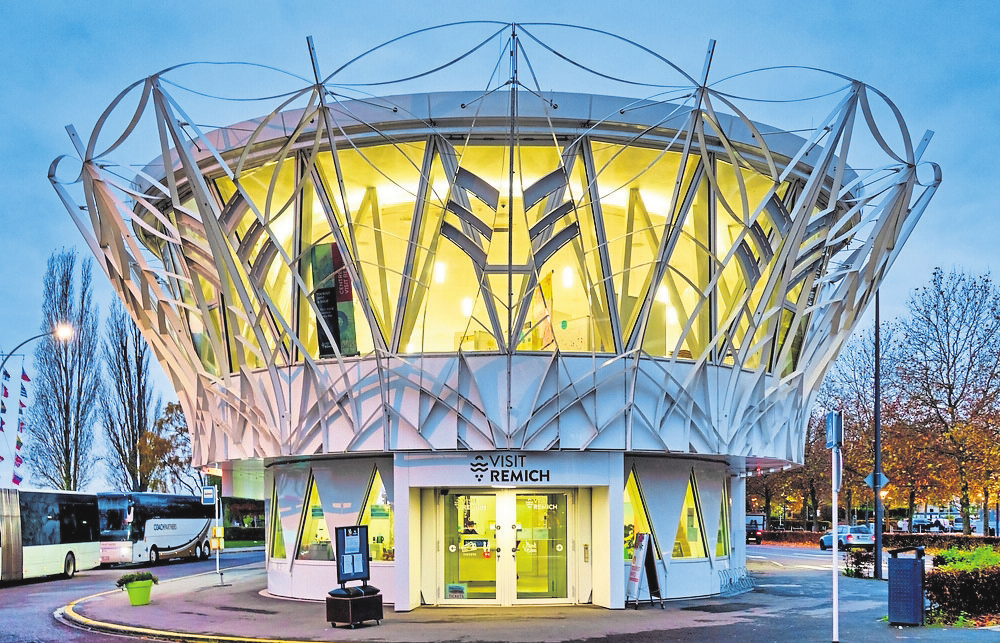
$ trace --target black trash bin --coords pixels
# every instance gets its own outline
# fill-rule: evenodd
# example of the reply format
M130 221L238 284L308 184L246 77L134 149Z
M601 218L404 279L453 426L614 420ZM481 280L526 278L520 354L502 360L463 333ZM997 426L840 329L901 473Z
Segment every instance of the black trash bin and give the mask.
M887 551L890 555L888 572L888 619L890 624L899 625L924 625L924 580L925 576L924 557L924 547L907 547ZM914 557L899 557L898 554L911 551L916 552Z

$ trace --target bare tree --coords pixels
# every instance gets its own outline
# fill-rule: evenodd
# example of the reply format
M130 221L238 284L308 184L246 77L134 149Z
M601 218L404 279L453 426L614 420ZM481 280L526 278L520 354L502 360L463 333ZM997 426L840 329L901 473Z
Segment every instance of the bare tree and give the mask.
M65 249L54 253L49 258L43 284L43 312L42 330L51 330L57 323L70 323L74 329L73 341L61 342L50 335L42 339L35 350L35 363L38 370L35 398L28 415L27 430L26 462L39 485L63 490L81 490L92 480L94 469L94 424L100 388L100 367L95 357L98 343L98 316L92 299L91 280L91 262L85 259L80 266L80 284L77 290L74 277L77 259L75 251Z
M909 315L903 321L905 355L900 368L912 425L920 427L927 433L929 447L953 466L958 478L961 509L965 535L970 533L970 484L976 470L982 444L997 441L997 429L993 421L1000 406L1000 295L989 275L971 276L954 270L946 274L939 268L934 271L930 284L914 291L908 303Z
M101 412L105 434L109 444L108 467L108 482L116 488L125 491L147 492L160 464L152 453L143 453L143 448L159 410L159 399L154 400L153 383L150 376L150 351L137 326L129 316L121 302L116 299L109 310L103 346L103 357L108 382L101 400Z

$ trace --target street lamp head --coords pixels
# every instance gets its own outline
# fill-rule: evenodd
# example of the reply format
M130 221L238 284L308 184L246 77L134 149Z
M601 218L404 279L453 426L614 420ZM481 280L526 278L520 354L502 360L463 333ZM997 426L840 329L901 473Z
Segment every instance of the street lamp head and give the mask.
M71 340L73 337L75 332L73 326L67 323L58 323L52 332L57 340L65 342Z

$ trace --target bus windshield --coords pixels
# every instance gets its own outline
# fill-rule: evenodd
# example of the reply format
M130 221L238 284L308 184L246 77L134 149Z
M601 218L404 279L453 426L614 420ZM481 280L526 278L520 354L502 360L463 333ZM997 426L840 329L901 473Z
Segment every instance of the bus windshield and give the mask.
M100 541L128 541L131 529L131 517L129 513L129 501L125 496L119 497L102 497L100 501Z

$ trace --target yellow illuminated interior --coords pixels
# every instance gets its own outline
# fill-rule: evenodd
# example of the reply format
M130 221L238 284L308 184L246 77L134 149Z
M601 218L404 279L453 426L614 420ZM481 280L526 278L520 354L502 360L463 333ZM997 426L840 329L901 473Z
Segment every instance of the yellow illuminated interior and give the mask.
M721 557L728 556L730 552L730 502L728 485L724 485L724 492L721 501L719 523L719 527L717 535L716 548L715 553L716 557Z
M220 372L213 345L228 349L230 369L291 361L369 355L379 343L400 354L517 351L613 353L635 343L651 356L688 360L708 359L754 367L782 357L782 370L793 366L798 354L780 349L797 335L788 312L807 291L799 284L790 285L787 300L762 301L786 221L773 219L774 205L788 189L748 166L738 168L718 159L707 169L705 156L684 157L677 151L595 140L567 148L549 145L517 146L513 159L506 145L453 144L428 140L339 150L336 164L330 152L289 157L244 171L235 182L224 177L215 181L228 233L242 268L220 286L194 275L192 285L182 285L193 341L207 369ZM721 352L706 353L719 337L727 339ZM244 302L267 313L249 315ZM195 225L188 236L198 243Z
M301 540L296 558L302 560L334 560L334 549L326 523L322 504L315 481L311 482Z
M624 493L624 560L631 561L634 551L637 533L652 533L651 524L649 520L634 469L629 474ZM657 547L653 546L654 555L658 559L660 555ZM654 537L653 543L657 542Z
M369 546L369 554L372 561L393 561L395 552L394 541L394 519L393 504L389 501L387 493L377 468L358 524L368 526Z
M699 504L694 493L694 483L693 478L689 480L672 551L672 558L703 558L707 556L707 548L705 543L703 521Z

